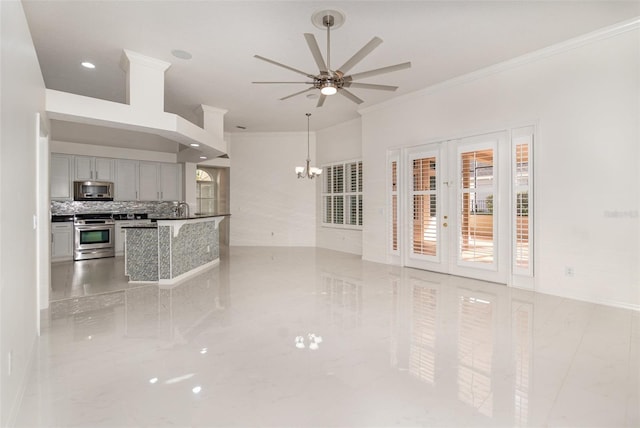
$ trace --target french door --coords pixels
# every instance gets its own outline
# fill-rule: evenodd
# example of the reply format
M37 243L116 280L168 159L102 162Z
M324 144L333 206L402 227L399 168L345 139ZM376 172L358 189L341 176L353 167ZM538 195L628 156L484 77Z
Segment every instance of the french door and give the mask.
M400 207L403 235L401 250L402 263L406 266L503 283L507 282L508 276L510 235L509 208L510 152L506 131L457 140L428 144L403 150L402 163L404 173L399 197L405 202Z

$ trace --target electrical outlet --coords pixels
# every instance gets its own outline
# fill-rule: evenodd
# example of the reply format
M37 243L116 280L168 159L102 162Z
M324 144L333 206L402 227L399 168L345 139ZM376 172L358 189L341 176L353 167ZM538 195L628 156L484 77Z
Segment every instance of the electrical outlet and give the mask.
M206 252L209 253L210 253L210 245L207 245Z
M565 267L565 276L569 277L573 277L575 275L574 268L572 267Z

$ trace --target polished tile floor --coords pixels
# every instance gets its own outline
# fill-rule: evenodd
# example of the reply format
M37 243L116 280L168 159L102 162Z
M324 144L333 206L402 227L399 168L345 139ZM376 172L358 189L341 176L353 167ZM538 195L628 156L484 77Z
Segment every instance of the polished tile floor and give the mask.
M35 361L17 420L17 426L95 427L230 426L245 427L265 426L282 427L493 426L640 427L640 313L543 295L474 280L360 261L358 256L312 248L259 248L233 247L223 255L221 264L177 285L165 288L152 285L129 287L123 275L121 258L70 264L55 271L51 308L45 315Z

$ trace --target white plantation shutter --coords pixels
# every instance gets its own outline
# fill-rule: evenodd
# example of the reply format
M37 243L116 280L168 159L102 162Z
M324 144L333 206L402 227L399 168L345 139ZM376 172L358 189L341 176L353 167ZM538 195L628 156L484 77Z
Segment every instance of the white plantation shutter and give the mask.
M346 181L345 192L347 200L347 209L345 221L345 224L360 226L362 225L362 214L361 210L362 206L362 197L361 193L362 185L362 162L353 162L346 165Z
M399 177L399 173L398 169L399 163L398 156L396 155L389 160L390 198L390 247L389 249L392 254L399 254L399 233L398 220L399 214L398 197L399 185L398 181Z
M412 173L411 200L413 217L412 238L412 253L416 255L433 256L438 256L437 248L438 246L437 190L436 186L437 180L437 164L435 155L426 157L413 158L411 162Z
M333 198L333 224L343 224L344 218L344 196L340 195L334 195Z
M514 274L529 276L533 275L532 251L533 247L533 241L532 228L533 224L532 195L532 164L531 159L533 136L532 130L528 128L516 133L512 142L512 175L513 179L512 186L513 191L512 198L512 222L513 226L512 237L513 258L512 265Z
M494 148L482 148L477 150L461 151L458 158L459 164L459 207L458 260L459 264L476 264L495 265L495 214L496 210L494 197L497 193L497 182L494 175Z
M337 163L332 165L324 166L323 198L323 225L328 226L345 226L360 228L362 224L362 161L353 161L346 163Z

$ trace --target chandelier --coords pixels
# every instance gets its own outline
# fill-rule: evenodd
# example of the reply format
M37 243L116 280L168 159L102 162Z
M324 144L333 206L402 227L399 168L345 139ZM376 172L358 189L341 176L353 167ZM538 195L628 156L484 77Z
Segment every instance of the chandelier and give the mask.
M307 119L307 152L306 167L295 167L295 171L298 178L307 178L312 179L321 174L323 169L310 166L309 143L309 122L311 113L306 113Z

